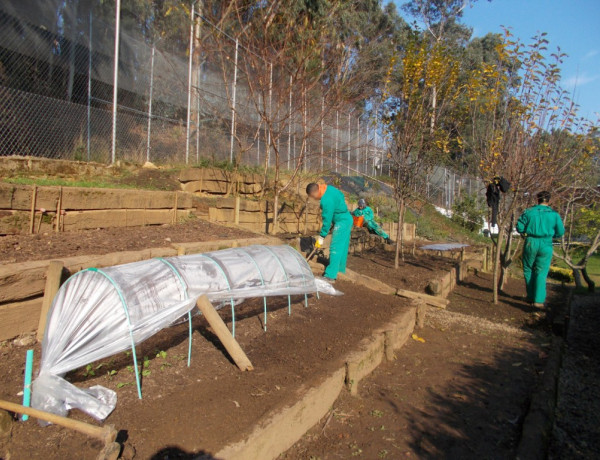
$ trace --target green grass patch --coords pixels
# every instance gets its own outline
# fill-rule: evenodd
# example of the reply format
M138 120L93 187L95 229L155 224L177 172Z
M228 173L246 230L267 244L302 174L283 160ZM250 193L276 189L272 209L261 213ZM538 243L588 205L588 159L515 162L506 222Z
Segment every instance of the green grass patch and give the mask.
M424 206L419 214L409 209L406 214L406 222L416 224L416 231L418 236L434 241L466 241L475 244L483 243L487 244L491 241L484 236L475 232L470 231L464 227L439 213L432 205L428 204Z
M592 255L588 261L587 266L587 271L589 275L595 282L600 283L600 254L598 251ZM586 248L582 247L575 250L573 254L573 260L578 261L585 254ZM565 269L569 268L567 264L562 260L555 257L553 261L553 265L557 267Z
M121 184L107 180L72 180L60 178L40 178L18 177L11 178L4 178L3 182L19 185L57 186L75 187L94 188L114 188L133 189L140 188L133 185L125 184Z

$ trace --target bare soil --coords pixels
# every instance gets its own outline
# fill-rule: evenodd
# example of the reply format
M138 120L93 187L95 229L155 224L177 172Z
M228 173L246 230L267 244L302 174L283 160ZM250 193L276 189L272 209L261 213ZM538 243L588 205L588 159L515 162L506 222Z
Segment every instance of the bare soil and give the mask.
M524 281L520 279L510 278L506 281L504 288L499 294L499 304L495 305L491 302L492 298L491 288L492 284L492 275L479 272L470 277L458 286L449 297L450 303L447 310L475 316L515 327L530 329L542 329L549 333L557 299L566 299L568 292L559 285L548 284L547 288L548 294L547 308L535 307L525 301L525 288Z
M600 294L574 297L572 305L569 330L566 339L567 344L564 350L563 363L558 382L558 394L554 428L549 451L549 459L600 459L600 385L600 333Z
M397 271L394 267L394 253L376 248L348 257L348 267L357 272L380 280L394 287L420 292L424 291L429 281L448 272L455 263L451 260L430 255L417 256L407 255Z
M137 250L149 248L167 247L174 243L209 241L223 239L250 238L257 235L245 231L213 224L199 219L195 219L187 222L173 225L101 229L77 232L49 233L30 235L14 235L0 236L0 263L11 263L88 254L95 254L100 255L115 252Z
M181 184L177 178L177 172L172 170L154 169L137 169L130 175L115 179L115 183L130 186L141 189L147 189L171 191L177 191L181 189Z
M355 347L358 341L386 322L407 303L402 299L375 293L346 282L338 282L335 286L346 294L339 297L309 297L309 307L305 309L303 297L293 299L292 314L288 317L287 298L268 299L268 332L263 332L262 299L247 302L236 309L236 337L254 365L254 372L242 373L228 359L202 317L194 317L194 335L191 367L187 368L187 324L181 324L161 332L137 347L140 363L148 356L148 363L144 369L151 372L143 380L143 401L137 398L131 356L123 353L70 373L67 377L76 385L87 387L98 384L114 389L119 394L117 408L106 421L122 431L119 440L139 458L147 459L160 451L160 458L183 458L187 454L214 453L228 441L244 439L255 423L273 408L293 399L295 392L302 385L310 385L314 379L342 365L343 356ZM0 440L0 457L11 455L11 459L36 459L95 458L100 448L99 443L56 426L41 428L33 421L15 424L10 440ZM0 398L19 402L18 392L22 389L25 349L6 346L0 352ZM96 423L84 414L74 410L71 417ZM221 313L226 322L230 321L229 309L223 309ZM40 362L40 346L35 346L35 363Z
M345 393L337 401L327 417L281 458L286 460L356 458L374 459L383 458L505 459L514 457L521 433L521 425L528 409L531 395L544 368L550 341L545 328L537 326L545 323L545 311L530 325L531 313L512 297L519 295L523 287L512 279L507 286L508 295L502 296L499 305L492 305L489 279L485 276L472 276L450 296L448 311L436 310L430 314L423 329L415 331L417 335L398 352L396 361L381 366L359 386L359 397L353 397ZM551 291L550 304L562 301L561 292Z

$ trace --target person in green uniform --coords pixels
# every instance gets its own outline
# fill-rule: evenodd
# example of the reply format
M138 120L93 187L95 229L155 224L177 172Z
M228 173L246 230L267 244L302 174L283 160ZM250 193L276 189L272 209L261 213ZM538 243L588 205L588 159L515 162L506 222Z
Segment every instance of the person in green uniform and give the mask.
M351 233L353 222L352 216L348 210L343 193L335 187L322 184L311 183L306 187L306 192L309 197L315 200L319 200L322 213L322 227L315 245L318 248L322 246L325 238L333 225L329 262L324 274L325 279L333 283L337 278L338 272L345 273Z
M551 196L549 192L543 191L537 194L538 205L526 209L519 218L516 227L517 232L526 238L522 257L524 278L526 283L527 300L536 306L542 307L546 299L546 280L549 270L553 253L552 239L561 237L565 231L560 215L549 206Z
M366 203L365 199L358 199L358 206L356 210L354 210L352 214L357 217L363 216L366 225L368 230L376 234L384 239L386 243L390 243L390 239L388 234L383 230L375 220L373 211Z

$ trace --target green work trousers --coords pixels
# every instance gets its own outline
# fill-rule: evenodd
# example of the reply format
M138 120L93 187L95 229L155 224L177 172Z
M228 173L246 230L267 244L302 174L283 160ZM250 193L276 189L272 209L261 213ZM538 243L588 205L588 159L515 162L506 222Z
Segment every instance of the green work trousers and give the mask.
M527 296L528 300L537 303L543 304L546 299L546 280L551 263L553 253L552 238L539 238L527 237L526 240L522 258L523 264L523 270L526 286Z
M337 279L338 272L345 273L353 221L351 214L348 212L334 216L334 225L332 233L332 238L330 248L329 264L325 270L324 276L333 280Z
M390 236L379 226L375 220L370 220L365 223L368 229L368 230L373 232L377 235L387 240Z

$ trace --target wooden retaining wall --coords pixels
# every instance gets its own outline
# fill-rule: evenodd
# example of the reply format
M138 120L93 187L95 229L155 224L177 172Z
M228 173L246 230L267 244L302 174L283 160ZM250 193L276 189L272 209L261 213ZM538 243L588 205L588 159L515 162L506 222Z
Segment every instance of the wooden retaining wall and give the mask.
M51 260L43 260L0 265L0 341L12 338L24 333L35 331L38 324L43 299L47 270ZM65 266L63 279L85 268L111 266L139 261L157 257L166 257L212 251L234 247L245 246L255 244L281 244L280 240L268 236L263 237L191 243L174 243L169 247L144 249L139 251L128 251L99 255L88 255L68 257L60 259Z
M29 233L33 225L33 232L55 231L57 215L62 215L58 231L68 231L114 227L127 227L176 223L180 219L189 217L194 207L195 197L191 194L183 192L169 192L137 190L69 187L28 186L0 183L0 234Z
M218 200L216 206L209 208L209 221L217 223L233 223L238 224L242 227L252 231L274 233L273 218L273 206L271 202L246 200L237 198L223 198ZM283 202L280 206L279 213L279 233L315 233L319 231L321 226L320 211L317 204L312 204Z

